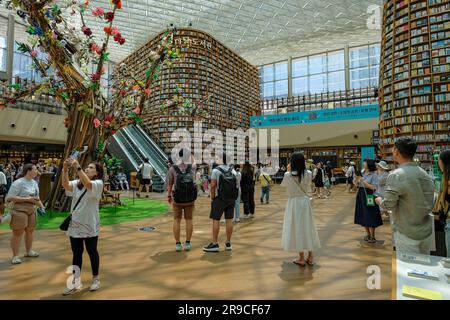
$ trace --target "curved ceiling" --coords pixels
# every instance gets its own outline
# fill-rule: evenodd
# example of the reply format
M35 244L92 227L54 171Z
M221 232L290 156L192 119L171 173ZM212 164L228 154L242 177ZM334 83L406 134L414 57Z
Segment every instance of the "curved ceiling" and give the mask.
M383 0L210 0L123 0L123 9L116 14L116 22L127 42L123 47L115 43L111 45L110 56L112 61L120 61L171 24L178 27L188 27L191 22L193 28L205 31L255 65L268 63L285 59L289 56L296 57L304 55L340 49L347 45L354 46L381 41L381 31L368 28L367 21L373 14L369 8L374 5L382 5ZM85 17L88 25L95 30L94 34L101 34L105 23L89 14ZM93 6L101 6L106 9L110 7L109 0L90 1ZM56 0L60 4L65 4L68 0Z

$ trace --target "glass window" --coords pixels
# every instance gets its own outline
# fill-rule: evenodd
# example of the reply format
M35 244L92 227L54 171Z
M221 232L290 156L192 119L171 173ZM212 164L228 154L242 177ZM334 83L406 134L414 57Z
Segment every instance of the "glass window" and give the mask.
M322 73L327 71L327 59L326 54L322 54L320 55L310 56L309 59L309 74L315 74Z
M273 82L267 82L269 83L264 83L263 96L265 98L270 98L274 96L274 89Z
M317 75L311 75L309 79L310 88L310 92L311 94L318 93L322 93L327 91L327 75L325 74L319 74Z
M288 69L287 62L281 62L283 63L279 63L275 64L275 80L284 80L288 78Z
M288 82L287 80L283 80L281 81L276 81L275 84L275 96L280 97L287 97L288 95Z
M297 95L301 95L308 94L309 90L308 83L308 77L300 77L298 78L294 78L293 81L292 93L294 96Z
M345 72L343 71L336 71L338 72L333 72L328 74L328 90L329 92L336 91L345 90Z
M6 72L7 54L6 43L6 39L7 38L0 36L0 71Z
M369 50L368 46L364 46L364 47L351 48L350 51L350 68L367 67L369 64Z
M341 51L330 53L328 53L328 72L342 70L345 68L344 56L344 52L343 50Z
M274 79L274 66L272 65L268 65L263 67L263 80L264 82L273 81Z
M292 76L295 77L304 76L308 75L308 62L307 58L299 58L301 59L296 59L292 61Z

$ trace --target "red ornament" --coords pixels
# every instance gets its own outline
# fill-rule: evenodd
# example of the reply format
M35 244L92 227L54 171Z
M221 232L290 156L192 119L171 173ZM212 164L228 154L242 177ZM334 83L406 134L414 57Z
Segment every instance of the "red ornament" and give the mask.
M112 22L114 19L114 13L112 12L108 12L105 14L105 18L108 22Z
M111 35L113 30L111 27L104 27L104 32L109 35Z

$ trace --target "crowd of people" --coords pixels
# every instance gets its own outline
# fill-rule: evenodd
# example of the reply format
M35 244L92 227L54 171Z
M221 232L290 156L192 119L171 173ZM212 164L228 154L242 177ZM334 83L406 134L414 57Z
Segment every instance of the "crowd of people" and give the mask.
M443 151L439 157L439 166L444 175L440 194L435 198L434 180L413 159L418 146L411 138L397 139L392 155L399 168L390 172L386 161L364 160L362 170L358 170L352 162L346 171L347 183L357 187L354 222L365 229L366 234L362 241L376 244L375 229L383 224L382 213L389 216L393 237L393 246L399 251L415 253L430 254L433 219L431 213L435 213L435 221L443 226L446 233L447 256L450 256L450 223L448 217L450 202L450 150ZM173 230L176 252L192 250L193 221L198 193L202 192L210 196L211 241L201 248L207 253L220 251L219 239L220 221L224 216L226 235L224 249L231 252L234 223L240 222L240 207L243 202L244 218L255 218L255 183L259 180L261 187L260 202L268 204L273 179L264 166L255 167L246 162L243 166L228 164L225 153L221 163L212 165L210 176L208 169L199 167L191 155L180 150L177 160L170 162L167 177L167 200L172 206L174 215ZM317 163L313 166L300 152L294 152L286 168L281 185L287 196L283 221L281 245L284 250L298 253L298 258L291 262L299 266L315 265L315 252L321 247L315 222L311 195L315 189L318 198L326 198L326 180L334 177L331 164ZM99 203L104 189L104 165L90 162L83 171L77 160L68 158L62 164L62 184L67 196L73 197L66 228L70 243L73 265L81 270L84 247L89 255L92 269L92 283L89 289L93 291L100 289L99 267L100 257L97 247L100 228ZM33 250L33 235L36 225L36 207L43 209L43 205L39 198L39 189L36 178L39 174L38 164L25 164L12 182L6 194L6 201L13 204L10 225L12 232L11 242L12 264L19 264L23 261L19 254L20 241L25 237L26 258L36 258L40 254ZM145 169L147 161L140 167L142 185L149 185L154 168ZM73 283L64 290L64 295L76 293L82 288L79 279L74 278ZM185 242L181 243L181 224L183 217L186 223ZM3 172L0 176L0 185L6 185L7 176ZM78 179L69 180L69 172L72 168Z

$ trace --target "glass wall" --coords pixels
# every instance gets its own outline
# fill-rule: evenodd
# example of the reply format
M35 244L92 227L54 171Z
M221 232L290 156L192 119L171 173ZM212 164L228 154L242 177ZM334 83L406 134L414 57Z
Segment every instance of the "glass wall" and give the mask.
M294 96L308 94L324 93L325 92L343 90L345 89L344 54L344 50L341 50L333 52L325 53L292 60L293 69L292 78L292 95Z
M349 53L350 67L350 89L356 89L368 87L378 86L379 71L380 57L380 47L379 43L374 45L368 45L359 47L351 48Z
M7 40L6 42L7 33L8 19L2 16L0 16L0 72L6 72L7 56Z
M292 96L304 95L371 87L376 87L378 84L378 79L380 56L380 44L372 44L349 49L349 60L350 88L346 88L345 69L345 49L324 53L318 54L292 59ZM282 62L266 65L260 67L260 79L261 97L265 99L288 97L288 61Z
M261 97L265 99L269 98L278 97L288 97L288 67L287 60L283 62L276 63L274 64L266 65L260 68L260 77Z

